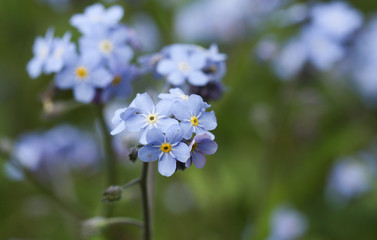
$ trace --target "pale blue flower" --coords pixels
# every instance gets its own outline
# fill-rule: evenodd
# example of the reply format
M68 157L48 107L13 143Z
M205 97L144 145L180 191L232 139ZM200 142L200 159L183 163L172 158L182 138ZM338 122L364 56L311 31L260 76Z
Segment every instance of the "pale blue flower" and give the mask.
M36 78L40 76L46 69L46 63L51 53L51 49L53 40L53 36L54 32L52 29L48 29L48 30L44 38L42 37L37 37L34 43L33 47L33 51L34 57L29 61L27 65L27 69L28 73L31 78Z
M169 58L165 58L159 61L156 68L158 73L167 77L168 82L175 86L179 86L184 84L186 80L191 84L197 86L202 86L208 83L208 77L202 72L202 68L206 65L206 59L203 51L188 51L188 48L184 45L173 45L166 49L168 53Z
M85 34L80 40L80 47L81 51L86 52L92 52L92 54L96 54L112 68L115 68L120 65L129 65L130 61L133 56L133 51L130 46L127 45L128 37L127 28L124 26L119 25L119 26L115 28L110 30L102 27L97 27L92 30L90 34Z
M328 189L329 197L336 197L335 195L346 199L351 198L357 197L365 193L370 190L374 174L373 169L375 170L375 166L372 166L371 162L368 162L367 159L363 159L361 154L361 160L357 157L350 157L342 159L336 161L333 167L330 175Z
M296 210L290 207L285 206L281 206L274 210L273 215L271 221L271 232L270 236L267 240L292 240L297 239L303 236L307 229L307 221L305 217L300 213Z
M312 26L323 32L328 36L336 39L342 41L347 38L359 28L361 27L363 20L362 16L359 11L356 10L344 2L336 1L329 3L318 3L312 7L311 11L312 21Z
M185 143L181 142L183 137L183 132L180 128L178 124L173 124L167 129L165 135L160 129L156 128L149 130L146 135L146 140L147 144L139 150L138 155L141 160L145 162L149 162L159 160L158 165L158 169L161 175L169 177L176 171L176 160L184 163L189 159L190 155L190 149Z
M100 58L96 55L88 52L79 57L78 56L72 57L71 63L67 63L67 67L63 71L56 75L55 82L58 88L63 89L73 89L74 96L77 101L85 103L88 103L92 101L95 95L96 88L102 89L106 87L113 79L113 77L108 71L101 63Z
M218 146L216 142L212 140L212 137L206 133L202 133L204 134L197 135L195 136L189 146L191 153L191 155L185 166L190 167L192 162L196 168L203 168L206 162L206 158L205 155L210 155L214 154L217 150Z
M48 58L46 62L45 70L47 74L52 73L56 73L62 70L68 61L69 62L76 52L76 48L75 44L70 41L71 39L71 35L68 31L63 37L64 38L57 38L53 39L52 44L51 53Z
M107 9L106 10L102 4L96 3L86 8L83 14L74 14L70 20L71 25L75 27L82 33L86 34L90 33L98 27L112 28L122 19L124 11L122 7L118 5L115 5Z
M179 101L174 103L172 108L172 112L177 119L181 121L179 126L183 129L185 139L190 139L193 133L200 134L207 133L214 139L214 135L207 131L217 128L217 124L216 117L213 111L209 112L206 112L203 104L203 100L200 96L193 94L189 98L185 103Z
M169 93L162 93L157 96L161 99L170 101L173 104L177 101L186 103L189 99L189 95L187 95L179 88L171 88L170 90L169 88ZM203 108L205 109L210 107L212 105L210 105L205 102L203 102Z
M126 66L118 65L112 72L113 78L112 82L104 89L103 90L101 94L101 100L102 102L106 102L113 98L114 97L116 97L120 99L124 99L129 96L132 92L132 86L131 84L134 79L139 75L139 69L134 65Z
M117 111L113 121L118 123L117 127L110 133L115 134L122 132L125 128L132 132L142 132L140 139L140 144L146 144L146 135L149 130L155 128L160 128L163 132L172 125L179 123L174 119L170 118L171 112L171 102L163 100L160 101L155 105L153 101L147 93L138 94L131 104L129 108L122 110ZM119 118L122 120L119 122ZM117 115L119 115L118 119Z

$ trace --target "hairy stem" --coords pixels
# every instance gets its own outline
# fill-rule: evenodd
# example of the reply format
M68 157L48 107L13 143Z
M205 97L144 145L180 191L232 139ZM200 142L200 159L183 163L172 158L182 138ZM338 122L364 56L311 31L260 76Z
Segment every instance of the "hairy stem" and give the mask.
M151 238L151 219L150 206L148 192L148 177L147 179L148 173L149 163L147 162L143 162L143 164L140 182L141 192L142 203L143 215L144 222L143 235L143 240L150 240Z
M132 180L121 187L123 188L121 189L125 189L137 184L138 184L142 181L139 179L140 178Z

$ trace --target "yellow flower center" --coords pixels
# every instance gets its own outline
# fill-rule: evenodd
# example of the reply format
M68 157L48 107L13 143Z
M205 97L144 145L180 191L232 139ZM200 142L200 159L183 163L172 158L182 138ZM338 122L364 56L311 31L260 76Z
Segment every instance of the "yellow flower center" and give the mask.
M83 80L88 76L88 72L87 68L83 67L84 66L81 66L77 67L75 71L77 78L81 79L79 80Z
M147 117L147 121L151 124L157 123L156 122L158 118L157 115L153 114L149 114Z
M106 54L111 53L113 49L113 45L111 41L107 40L102 40L99 44L99 48L101 52Z
M189 96L184 94L182 94L181 93L180 98L186 101L189 99Z
M178 64L178 69L181 71L186 73L187 72L190 70L190 67L188 63L184 61L180 62Z
M122 81L121 77L118 75L116 76L115 76L112 82L112 85L116 86L117 85Z
M162 152L169 153L171 150L172 149L171 144L167 143L165 143L161 145L160 148Z
M193 116L193 118L192 116L190 122L191 122L193 126L197 126L199 123L199 121L197 117Z

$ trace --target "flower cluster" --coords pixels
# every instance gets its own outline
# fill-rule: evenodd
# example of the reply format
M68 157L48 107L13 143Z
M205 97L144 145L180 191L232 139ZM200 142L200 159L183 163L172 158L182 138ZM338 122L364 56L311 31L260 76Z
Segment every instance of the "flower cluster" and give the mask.
M134 51L132 47L136 41L133 32L125 25L119 23L123 16L123 9L119 6L114 6L106 9L100 4L95 4L88 7L83 14L75 14L70 21L71 25L77 28L82 35L79 41L79 48L77 52L75 44L71 42L71 33L66 33L63 38L53 38L53 30L49 30L44 38L38 37L35 42L33 49L34 57L28 64L27 68L29 75L33 78L39 77L43 73L48 74L55 73L55 85L60 89L73 89L74 96L77 101L85 103L89 103L97 97L101 101L107 101L113 97L117 97L124 98L131 93L131 82L138 74L137 68L130 63L134 55Z
M205 154L214 154L217 149L217 144L213 141L214 135L209 132L217 127L217 123L215 115L213 111L207 113L206 109L210 107L200 96L193 94L189 96L185 94L180 88L170 89L169 94L159 94L160 100L156 105L147 93L138 94L128 108L123 108L116 111L112 122L117 125L111 133L113 135L117 134L127 129L129 132L142 132L139 141L143 146L139 151L138 155L141 160L145 162L155 161L159 159L158 168L160 173L165 176L170 176L177 170L177 161L183 163L188 167L193 163L198 168L202 168L206 162Z
M14 163L23 167L31 171L49 171L65 165L73 169L93 169L94 166L98 164L100 154L98 150L98 144L93 139L91 135L78 129L68 125L62 125L42 133L30 133L21 137L14 147L13 155L12 158Z
M140 58L140 62L144 65L144 69L152 71L157 78L163 77L167 82L169 84L173 86L178 86L185 89L189 87L201 87L210 85L214 83L217 84L221 84L221 80L224 75L226 70L225 65L226 55L219 52L217 46L213 44L208 50L196 45L184 44L174 44L163 48L159 53Z
M271 40L262 42L258 46L266 49L258 49L262 58L273 58L273 67L277 74L283 79L290 79L295 77L300 74L303 70L308 65L322 72L327 71L334 67L336 63L340 62L350 52L348 48L351 38L356 31L360 29L363 22L363 18L359 11L344 2L333 2L331 3L318 3L311 6L307 13L307 17L310 21L304 25L300 32L292 38L276 53L277 46L271 45ZM273 53L267 52L267 57L265 56L265 51L273 51Z

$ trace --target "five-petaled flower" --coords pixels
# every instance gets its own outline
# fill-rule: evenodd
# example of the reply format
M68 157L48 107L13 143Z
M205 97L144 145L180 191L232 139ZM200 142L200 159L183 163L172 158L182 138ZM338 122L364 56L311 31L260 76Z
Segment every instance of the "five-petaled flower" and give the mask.
M212 140L211 136L206 133L203 134L195 136L190 144L191 157L190 158L186 163L186 167L190 167L192 163L198 168L203 168L206 162L206 158L205 155L210 155L214 154L217 150L218 146L216 142Z
M142 161L147 162L155 161L159 159L158 165L158 169L160 173L164 176L171 176L176 170L176 160L184 163L189 159L190 155L190 149L185 143L181 142L183 136L183 132L178 124L174 124L167 129L165 135L161 130L156 128L148 131L146 136L147 144L139 150L138 156Z

